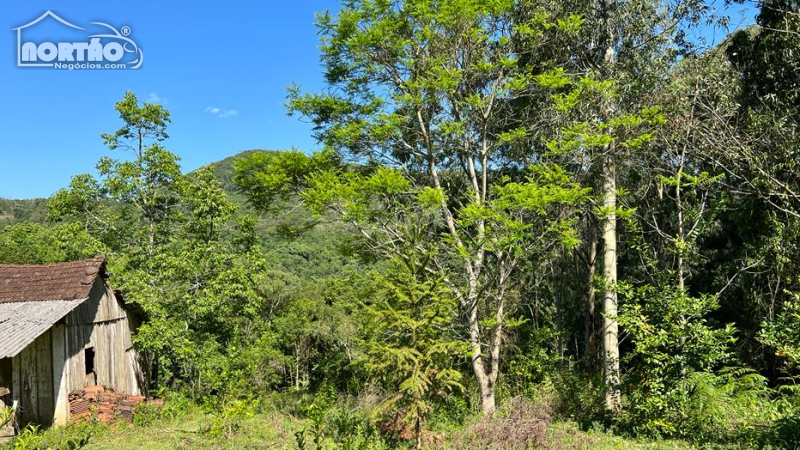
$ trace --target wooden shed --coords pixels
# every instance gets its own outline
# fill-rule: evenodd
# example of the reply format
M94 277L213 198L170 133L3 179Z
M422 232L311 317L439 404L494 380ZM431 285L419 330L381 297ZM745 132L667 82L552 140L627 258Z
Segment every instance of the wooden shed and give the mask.
M135 395L139 393L140 372L136 353L132 345L130 324L124 305L107 284L106 260L100 257L80 261L47 265L0 265L0 392L10 391L0 398L7 405L17 403L17 423L35 423L45 425L59 425L69 422L69 393L93 385L103 385L118 392Z

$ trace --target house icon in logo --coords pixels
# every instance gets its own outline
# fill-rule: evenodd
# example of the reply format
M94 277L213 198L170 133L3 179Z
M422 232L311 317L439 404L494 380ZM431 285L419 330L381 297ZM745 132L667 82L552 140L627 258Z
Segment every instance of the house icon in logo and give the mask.
M17 31L17 39L18 43L17 50L17 66L25 67L26 66L43 66L54 67L53 63L48 64L44 63L22 63L22 44L21 40L22 36L22 30L36 24L49 16L63 24L76 29L83 30L86 29L71 24L57 16L51 11L49 10L35 20L25 25L12 29L12 31Z

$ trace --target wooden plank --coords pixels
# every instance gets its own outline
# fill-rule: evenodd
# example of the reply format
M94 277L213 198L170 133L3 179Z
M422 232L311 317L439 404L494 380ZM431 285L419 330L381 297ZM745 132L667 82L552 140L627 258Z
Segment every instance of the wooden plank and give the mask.
M126 355L128 360L128 367L130 368L128 384L128 388L131 395L140 395L140 380L144 380L142 375L139 363L138 354L134 348L131 348L126 351Z
M19 402L21 399L21 355L16 355L12 360L12 402Z
M76 370L77 365L76 362L79 357L79 353L81 350L77 343L80 337L80 329L76 326L66 325L65 329L66 359L65 363L67 375L67 389L69 393L79 388L76 382L76 378L78 378L78 373Z
M108 334L108 343L109 347L108 358L108 372L109 378L118 390L125 391L125 387L124 378L119 376L121 371L118 365L120 361L120 355L124 356L124 351L121 350L121 336L117 332L120 321L111 323L107 328Z
M48 425L52 424L55 408L55 404L53 378L52 331L48 330L46 333L37 338L36 348L37 368L36 376L38 399L38 410L39 416L38 423L44 425Z
M38 396L36 378L37 365L36 352L36 346L34 342L23 350L20 354L20 386L19 415L22 423L25 424L38 421Z
M102 300L105 306L105 315L102 320L108 321L123 319L127 319L127 312L124 308L123 303L117 298L112 289L105 285L105 292Z
M57 325L52 328L52 341L53 393L55 400L55 407L53 425L65 425L69 422L68 359L66 348L66 335L67 329L65 325Z

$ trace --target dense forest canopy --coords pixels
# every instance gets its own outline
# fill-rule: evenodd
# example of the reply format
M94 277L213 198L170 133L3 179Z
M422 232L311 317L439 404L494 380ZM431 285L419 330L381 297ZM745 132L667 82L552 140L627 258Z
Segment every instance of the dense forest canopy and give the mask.
M47 263L105 254L116 285L140 308L143 322L135 337L152 392L183 391L198 401L250 398L275 391L312 393L316 399L305 411L317 426L326 418L318 412L336 396L377 395L369 420L382 420L381 442L422 442L423 431L445 420L461 424L471 411L490 417L514 398L546 399L560 418L638 436L680 438L699 443L796 448L800 443L800 398L796 393L800 345L800 6L795 0L760 1L756 25L733 32L711 49L688 37L720 19L704 1L586 0L563 2L517 0L345 0L339 12L318 15L322 69L327 85L321 93L288 87L288 112L312 123L321 151L249 151L186 174L169 146L170 113L161 105L142 102L130 91L115 106L122 127L102 136L110 155L99 160L96 175L76 175L68 186L46 201L0 201L0 261L7 263Z

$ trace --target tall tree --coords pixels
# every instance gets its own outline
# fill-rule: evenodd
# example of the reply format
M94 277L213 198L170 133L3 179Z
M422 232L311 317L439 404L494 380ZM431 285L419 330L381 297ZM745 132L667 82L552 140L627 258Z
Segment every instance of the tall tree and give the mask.
M132 158L120 158L102 157L97 164L101 182L86 173L72 178L69 188L58 191L49 203L51 219L73 218L85 224L86 228L115 240L120 244L140 249L145 258L153 258L158 245L170 234L172 224L175 220L178 186L177 181L181 176L179 157L166 149L160 144L167 138L166 127L170 120L170 113L161 105L144 102L140 103L135 94L128 90L122 100L116 103L114 107L122 121L122 127L114 133L101 136L110 150L125 150L132 153ZM103 208L105 199L114 202L116 208ZM128 227L135 219L143 227Z
M575 136L585 134L573 125L577 122L605 135L605 141L591 141L568 152L557 153L556 160L569 169L582 184L593 186L596 192L594 218L585 222L598 228L585 233L587 246L595 246L592 236L597 236L602 263L600 286L602 290L602 368L608 388L606 402L608 408L614 410L620 408L619 381L619 332L616 318L618 301L616 291L619 275L619 260L627 249L618 242L622 235L618 225L622 213L620 195L627 188L626 179L638 163L632 148L621 145L629 130L615 130L615 126L630 127L626 119L639 115L648 118L640 113L655 105L653 93L661 89L679 55L691 54L694 48L687 38L687 28L699 23L708 7L701 2L691 1L666 4L656 0L617 1L613 0L586 0L572 3L567 12L580 14L583 23L577 34L560 46L567 51L554 59L572 77L606 84L597 92L606 91L609 95L596 95L572 111L583 117L577 118L572 114L556 114L549 124L551 132ZM590 311L594 308L593 295L594 285L588 285L587 324L592 322ZM583 253L587 270L591 271L594 260L588 257L596 250L588 247ZM558 7L547 5L542 8L555 13L561 19L567 14ZM564 109L562 101L554 104L556 110ZM600 130L591 126L598 123L605 124Z
M49 230L57 235L72 231L74 240L85 239L84 246L99 247L106 253L117 284L125 293L126 302L139 304L147 318L135 335L135 341L145 362L146 389L167 384L188 386L194 394L223 390L236 380L227 380L223 374L234 366L241 353L237 348L257 346L266 332L263 326L243 326L243 322L260 325L262 294L259 289L266 265L253 236L253 218L237 217L237 209L209 168L202 168L189 175L182 174L178 156L163 147L170 113L160 105L139 102L134 93L126 92L124 99L114 105L123 125L116 133L101 135L111 150L124 149L131 153L125 158L102 157L97 165L99 177L86 174L75 176L69 187L58 192L50 201L50 219L59 222ZM61 258L70 258L87 250L74 244L54 254Z

